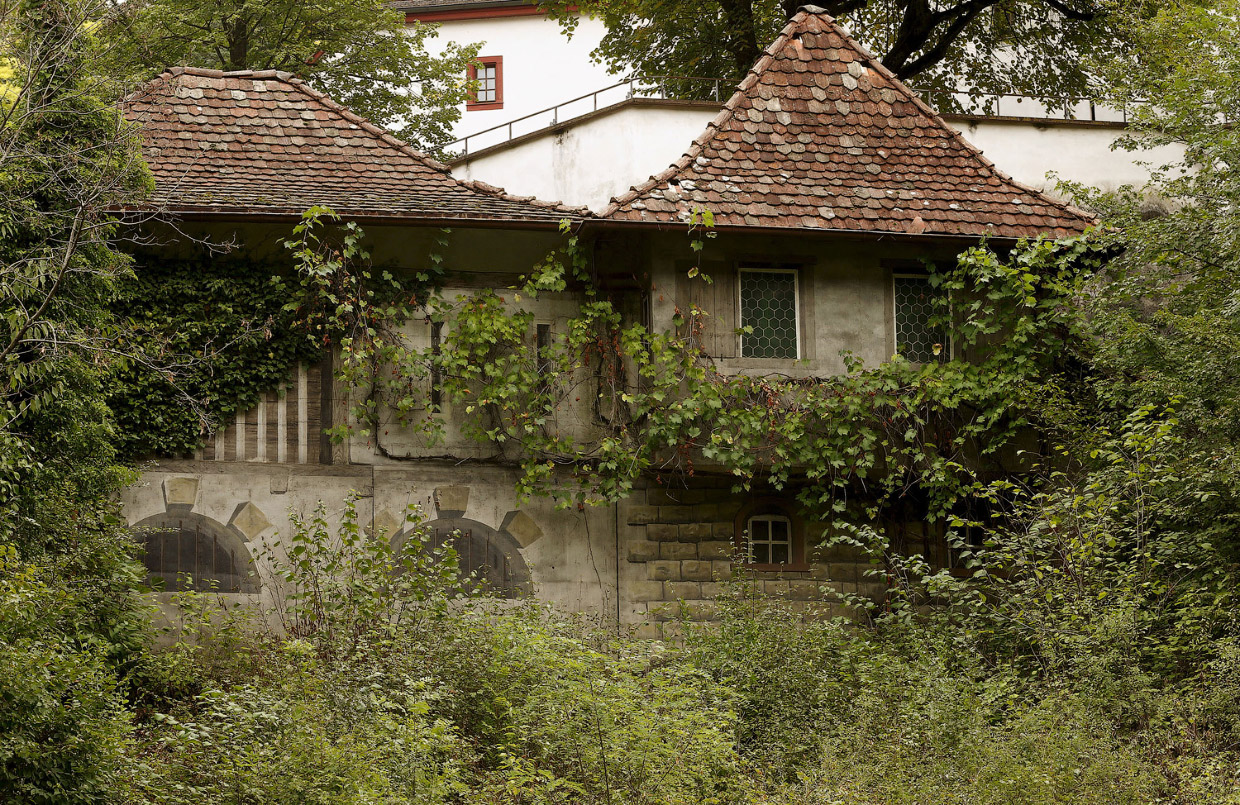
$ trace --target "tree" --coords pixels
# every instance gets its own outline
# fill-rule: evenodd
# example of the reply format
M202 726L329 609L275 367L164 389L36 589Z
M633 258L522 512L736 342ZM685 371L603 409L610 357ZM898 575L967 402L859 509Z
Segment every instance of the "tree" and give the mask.
M135 136L118 109L121 86L96 70L89 56L101 46L88 32L101 7L92 0L22 0L0 3L0 50L4 72L0 79L0 800L36 803L100 802L116 799L112 792L130 727L119 679L145 643L148 616L135 595L140 577L132 539L119 512L117 493L132 477L115 459L112 422L102 395L102 369L115 355L116 323L107 308L117 282L128 273L128 259L114 247L118 222L111 210L138 200L148 180Z
M137 68L137 78L148 78L171 66L191 66L226 70L283 70L299 76L319 90L377 124L397 130L399 135L417 147L430 148L446 143L469 89L465 69L477 54L477 46L450 43L439 56L430 54L427 45L438 33L437 26L418 23L406 26L403 13L392 10L383 0L322 0L318 2L238 0L110 0L112 6L101 35L118 44L116 65Z
M971 94L1016 93L1048 98L1085 94L1088 84L1085 61L1109 57L1124 45L1116 19L1140 10L1111 0L885 0L822 0L818 5L837 18L895 74L924 91L952 92L963 90ZM691 76L739 82L802 2L798 0L712 0L688 3L674 0L588 0L570 3L565 0L542 0L571 36L577 18L570 8L601 17L609 31L593 55L615 73L633 69L637 74ZM677 92L701 95L705 85L688 82L673 86Z

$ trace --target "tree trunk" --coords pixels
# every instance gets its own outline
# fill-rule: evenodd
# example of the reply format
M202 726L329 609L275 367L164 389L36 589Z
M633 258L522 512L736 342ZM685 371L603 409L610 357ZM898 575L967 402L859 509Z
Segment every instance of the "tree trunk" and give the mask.
M728 33L728 49L733 57L738 77L744 76L758 59L762 52L758 45L752 0L720 0Z
M237 16L225 23L225 27L228 43L228 48L230 65L229 70L242 70L249 69L248 58L248 50L250 34L248 22L248 18L244 16Z

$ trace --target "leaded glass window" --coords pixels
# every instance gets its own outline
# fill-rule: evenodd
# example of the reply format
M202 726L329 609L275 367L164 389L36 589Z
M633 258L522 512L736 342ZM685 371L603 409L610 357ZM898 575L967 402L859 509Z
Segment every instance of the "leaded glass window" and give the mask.
M798 276L796 270L780 269L742 269L740 271L739 293L740 299L740 327L750 329L741 336L741 357L795 359L799 358L798 293Z
M895 341L896 352L913 363L929 363L946 360L949 356L947 335L942 328L932 325L933 317L941 312L935 300L942 297L943 291L932 286L928 277L924 275L895 275L894 280L894 303Z

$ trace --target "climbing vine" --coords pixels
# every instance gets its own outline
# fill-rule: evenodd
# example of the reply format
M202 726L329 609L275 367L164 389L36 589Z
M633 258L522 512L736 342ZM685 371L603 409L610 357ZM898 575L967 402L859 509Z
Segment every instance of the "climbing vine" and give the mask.
M446 437L446 408L454 429L521 468L519 492L552 496L560 506L585 506L623 499L641 478L668 479L708 471L728 473L739 487L762 486L795 490L810 511L840 515L861 500L867 519L914 490L932 515L945 515L961 497L979 488L979 473L1004 467L1019 436L1026 434L1062 381L1059 349L1075 326L1072 299L1082 278L1102 264L1105 255L1089 239L1025 242L1005 257L984 244L964 252L957 265L931 270L930 280L941 292L936 324L951 333L958 359L918 366L898 357L874 367L845 354L847 371L841 376L804 378L726 374L698 345L706 311L678 309L672 330L660 333L626 320L594 281L581 243L565 223L566 244L507 291L483 290L448 299L436 294L410 300L414 305L337 305L329 326L344 333L339 379L362 390L353 408L353 422L338 428L335 437L363 436L383 452L393 428L423 434L429 444ZM532 302L544 295L573 292L580 302L548 343L539 343ZM322 282L350 268L307 256L301 272ZM444 325L438 346L413 337L406 324L414 318ZM705 217L700 217L691 234L699 244ZM694 281L711 281L696 271Z
M118 439L122 453L128 457L185 455L199 448L216 425L257 404L264 392L281 389L292 377L297 364L318 361L322 349L308 341L294 325L294 317L283 310L295 282L290 286L288 267L229 259L184 262L139 261L113 307L128 323L122 351L139 358L121 363L113 372L109 401L116 418Z

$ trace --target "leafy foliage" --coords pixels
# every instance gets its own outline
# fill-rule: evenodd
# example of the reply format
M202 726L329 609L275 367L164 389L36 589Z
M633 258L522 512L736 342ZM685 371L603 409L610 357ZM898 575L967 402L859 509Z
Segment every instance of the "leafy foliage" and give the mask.
M1091 77L1083 67L1085 60L1105 60L1123 50L1128 18L1142 14L1146 4L1129 4L1100 0L978 0L934 3L923 0L825 0L817 4L838 19L896 75L926 91L969 94L982 109L986 104L981 95L1012 93L1057 100L1087 94ZM603 19L609 31L592 56L614 72L633 70L639 75L720 78L726 85L739 83L800 4L797 0L724 0L690 3L661 0L593 0L583 3L542 0L570 36L578 22L574 7ZM687 97L702 97L712 87L701 82L660 82Z
M226 70L280 70L290 72L372 122L398 131L400 136L417 147L431 149L450 140L451 127L458 119L467 94L466 67L477 55L478 46L452 43L433 56L427 43L438 35L437 25L405 24L405 15L380 0L324 0L315 3L242 0L142 0L138 2L113 2L100 34L114 44L117 69L140 69L146 79L173 65Z
M208 433L258 403L264 393L283 390L291 380L298 365L317 361L323 346L308 339L295 316L284 308L293 292L278 266L223 259L190 263L146 260L122 286L112 309L125 318L125 330L119 345L130 351L154 357L154 362L134 362L116 369L108 401L118 423L118 448L125 457L185 455L201 447Z

